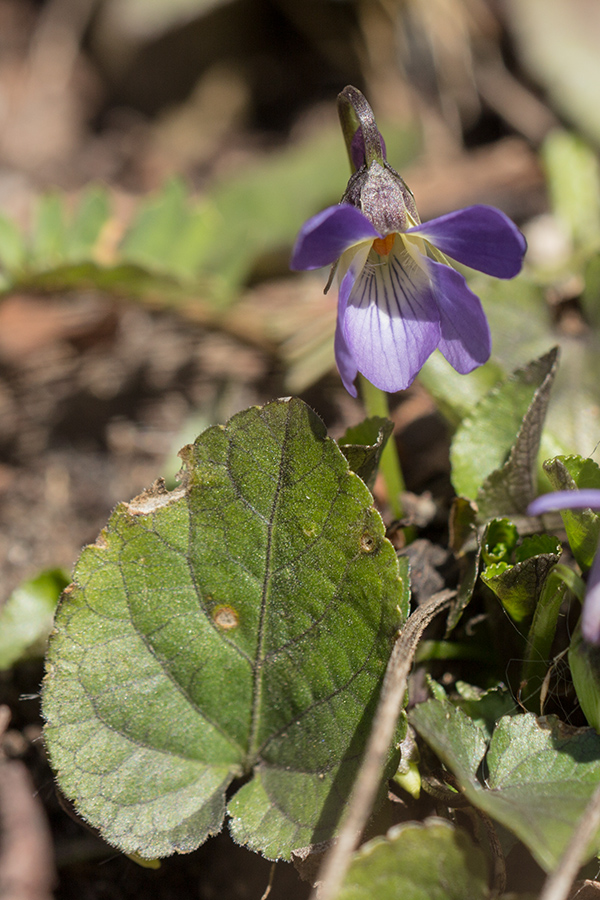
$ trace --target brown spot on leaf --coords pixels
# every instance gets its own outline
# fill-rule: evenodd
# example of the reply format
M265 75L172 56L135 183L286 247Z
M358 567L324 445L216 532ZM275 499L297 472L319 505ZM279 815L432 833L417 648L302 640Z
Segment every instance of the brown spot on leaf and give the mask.
M213 611L213 620L218 627L224 630L230 630L237 627L239 624L239 618L236 610L229 606L222 605L217 607Z
M155 512L182 498L185 494L185 489L179 488L172 491L168 491L162 478L158 478L151 487L147 489L128 503L124 504L127 511L131 516L149 515Z
M375 538L368 532L364 532L361 536L360 541L360 549L362 553L370 553L374 552L377 548L377 542Z

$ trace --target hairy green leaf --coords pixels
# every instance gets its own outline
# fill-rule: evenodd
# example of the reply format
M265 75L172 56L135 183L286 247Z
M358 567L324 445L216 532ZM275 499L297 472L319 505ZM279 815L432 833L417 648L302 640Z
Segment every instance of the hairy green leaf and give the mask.
M497 515L525 513L528 505L534 498L537 492L537 465L543 429L551 391L557 369L558 348L554 348L546 355L528 366L523 380L527 383L531 378L535 379L538 371L543 378L533 395L530 404L525 412L515 440L507 459L502 467L490 473L481 485L477 495L477 500L480 516L487 518Z
M419 705L409 715L410 722L443 762L456 775L465 794L472 803L502 824L525 844L540 865L548 871L555 868L597 786L600 775L600 736L592 729L571 729L552 716L537 720L533 714L503 716L495 727L485 759L486 771L485 785L476 777L483 754L466 752L465 735L470 736L470 747L485 741L485 731L447 701L436 699ZM588 859L600 848L600 834L585 851Z
M482 541L482 558L487 565L503 562L509 563L518 541L518 531L515 524L506 518L492 520L486 527Z
M484 515L488 517L524 511L535 494L535 471L541 433L551 382L556 365L557 350L553 350L516 372L511 377L491 391L476 407L471 416L463 420L454 437L451 449L452 481L457 493L473 499L477 497L480 510L485 507Z
M532 616L548 575L560 558L562 551L561 542L549 535L540 535L530 538L525 538L519 547L515 547L517 535L516 527L506 519L492 521L487 527L484 535L482 555L488 563L481 576L482 580L498 597L507 613L519 624Z
M408 822L391 828L385 837L374 839L363 846L355 855L337 900L398 900L460 900L486 900L490 896L487 884L487 866L482 851L475 846L465 832L455 827L447 820L431 817L422 823Z
M375 480L382 452L394 429L393 423L388 419L374 415L355 426L348 428L338 443L352 470L371 488Z
M496 686L485 691L481 688L457 680L456 687L458 698L454 701L456 705L471 718L476 726L484 729L488 739L491 735L497 720L515 710L515 702L509 690L502 684Z
M211 427L183 452L184 486L170 494L160 485L116 509L96 544L85 549L61 604L50 645L43 700L48 750L61 787L83 817L117 847L150 858L191 850L221 828L226 810L226 793L235 778L245 781L229 804L233 837L273 859L290 856L292 849L331 838L361 758L394 637L407 612L397 561L365 484L350 471L337 445L327 437L322 422L299 400L291 399L249 409L233 417L225 427Z

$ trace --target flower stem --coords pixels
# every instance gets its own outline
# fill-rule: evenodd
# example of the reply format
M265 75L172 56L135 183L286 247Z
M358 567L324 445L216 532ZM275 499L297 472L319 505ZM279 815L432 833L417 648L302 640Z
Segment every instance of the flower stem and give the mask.
M405 484L396 445L392 435L386 444L381 456L379 468L386 486L388 503L394 518L401 519L403 515L403 509L400 495L405 491ZM389 418L389 408L387 394L374 386L364 376L360 375L361 392L365 408L368 416L377 416Z

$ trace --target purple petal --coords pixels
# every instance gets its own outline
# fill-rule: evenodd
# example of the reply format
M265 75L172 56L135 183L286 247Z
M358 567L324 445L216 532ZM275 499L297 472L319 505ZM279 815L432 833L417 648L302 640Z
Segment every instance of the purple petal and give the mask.
M441 335L438 348L455 370L462 374L466 374L487 361L491 352L491 337L488 323L479 298L469 289L463 276L450 266L427 259L427 264L431 274L440 315Z
M408 229L407 234L419 234L427 239L445 254L461 263L490 275L502 278L512 278L521 270L526 244L524 236L509 218L499 210L493 207L477 205L448 214Z
M529 506L527 511L529 516L537 516L550 511L565 509L592 509L600 510L600 489L585 489L583 490L568 490L548 493L535 499Z
M440 337L439 315L429 278L398 239L395 247L387 257L381 257L374 253L361 270L355 265L351 266L342 281L340 288L340 312L347 346L360 372L379 389L391 392L404 389L410 385L426 360L436 347Z
M314 269L329 265L339 258L343 252L353 245L363 240L381 237L371 223L360 210L349 204L346 203L330 207L310 219L302 226L294 248L290 265L293 270Z
M351 396L357 397L357 391L354 382L358 373L358 369L349 349L343 334L343 321L339 313L336 325L334 344L334 348L336 364L341 378L345 388Z
M588 578L586 594L584 600L581 623L582 635L585 641L592 644L600 644L600 553L597 552L591 567Z

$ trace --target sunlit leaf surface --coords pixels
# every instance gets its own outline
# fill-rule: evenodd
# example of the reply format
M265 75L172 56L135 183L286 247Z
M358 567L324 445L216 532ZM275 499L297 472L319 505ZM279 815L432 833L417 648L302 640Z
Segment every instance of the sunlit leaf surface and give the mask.
M133 501L119 505L96 543L84 550L59 610L50 648L44 695L47 743L59 784L81 814L111 843L147 858L189 851L221 828L227 806L225 793L235 778L246 781L229 804L233 837L270 858L289 857L292 849L332 837L356 772L396 630L407 613L396 557L365 484L355 475L319 420L302 401L292 399L250 409L233 417L225 427L212 427L182 452L186 472L183 487L169 494L160 484Z

